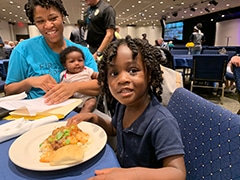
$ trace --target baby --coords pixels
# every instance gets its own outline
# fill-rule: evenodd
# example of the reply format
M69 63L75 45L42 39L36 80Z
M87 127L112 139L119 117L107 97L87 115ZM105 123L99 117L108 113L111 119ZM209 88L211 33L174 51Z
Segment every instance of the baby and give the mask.
M60 60L62 64L62 65L67 69L62 72L61 71L60 77L61 81L70 83L71 82L88 81L92 79L97 79L98 75L98 72L94 72L93 69L84 66L84 55L81 49L78 48L74 46L70 46L63 50L60 54ZM95 109L96 103L96 98L92 96L90 96L76 92L73 96L73 97L82 99L82 102L75 111L86 112L91 112Z

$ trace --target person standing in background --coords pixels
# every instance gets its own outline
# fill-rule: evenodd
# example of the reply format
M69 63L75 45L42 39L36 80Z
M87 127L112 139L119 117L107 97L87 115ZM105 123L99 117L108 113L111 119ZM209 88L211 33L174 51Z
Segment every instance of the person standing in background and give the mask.
M96 60L101 56L103 51L107 46L113 39L114 38L116 15L115 11L111 5L102 0L85 0L86 4L90 6L86 11L84 15L85 25L86 23L85 39L89 46L89 48L95 59Z
M84 21L80 19L77 22L77 28L72 30L71 34L70 35L70 40L78 44L80 44L84 46L87 46L87 44L85 40L84 39L84 31L85 33Z
M194 43L194 48L193 46L192 54L200 54L202 49L202 44L205 40L205 36L204 35L201 31L202 25L203 24L199 23L195 26L194 27L193 33L190 36L189 41Z
M116 39L121 39L122 38L120 34L119 35L120 29L120 28L121 27L117 26L116 25L115 32L114 34Z
M148 43L147 36L146 32L145 34L144 32L142 35L142 40L143 40Z
M7 58L7 54L4 48L2 47L4 47L4 43L0 35L0 59L6 59Z

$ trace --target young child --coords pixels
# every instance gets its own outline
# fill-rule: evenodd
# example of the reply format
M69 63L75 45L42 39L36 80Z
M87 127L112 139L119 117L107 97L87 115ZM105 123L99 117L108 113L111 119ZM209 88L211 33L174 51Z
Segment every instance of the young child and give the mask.
M70 46L63 50L60 54L60 60L62 64L62 65L67 69L62 72L61 71L60 77L63 82L77 82L88 81L92 79L97 79L98 73L99 72L94 72L93 69L89 68L86 66L84 66L84 55L82 51L78 48L74 46ZM73 97L82 99L82 103L81 104L77 109L77 111L84 112L91 112L95 109L96 103L96 98L92 96L90 96L76 92L77 93L74 93Z
M180 132L177 121L165 107L161 105L161 96L162 90L161 83L163 79L160 67L161 55L160 51L155 47L138 38L132 39L129 35L126 38L117 40L111 43L104 52L102 60L99 63L99 73L98 82L101 87L102 93L108 96L111 94L118 102L113 116L112 121L107 121L92 113L86 113L80 114L68 119L68 125L78 123L82 121L89 121L97 124L104 128L109 136L117 136L117 157L122 168L114 168L99 170L95 171L96 176L89 179L152 179L175 179L182 180L186 178L186 173L184 159L183 157L184 153Z

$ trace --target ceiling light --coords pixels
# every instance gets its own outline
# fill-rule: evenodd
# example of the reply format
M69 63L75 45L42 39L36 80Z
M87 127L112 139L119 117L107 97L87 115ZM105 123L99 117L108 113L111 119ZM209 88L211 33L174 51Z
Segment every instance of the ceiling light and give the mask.
M214 5L215 7L218 3L218 2L214 0L210 0L212 1L209 1L209 3Z

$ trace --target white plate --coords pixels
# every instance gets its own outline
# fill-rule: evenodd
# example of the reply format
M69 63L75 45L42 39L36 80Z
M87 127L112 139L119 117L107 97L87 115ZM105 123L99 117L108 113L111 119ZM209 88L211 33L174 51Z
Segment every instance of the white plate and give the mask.
M90 159L96 155L102 150L105 145L107 140L107 136L104 130L99 126L92 123L86 122L82 122L78 124L79 128L85 132L89 134L92 141L87 147L87 151L84 152L84 157L82 161L71 165L52 166L48 163L41 163L39 160L41 153L39 148L39 144L50 135L55 128L66 125L66 122L56 122L58 123L53 123L41 126L31 130L22 135L14 141L9 150L9 156L12 162L17 165L23 168L31 170L44 171L58 170L74 166L82 163Z

